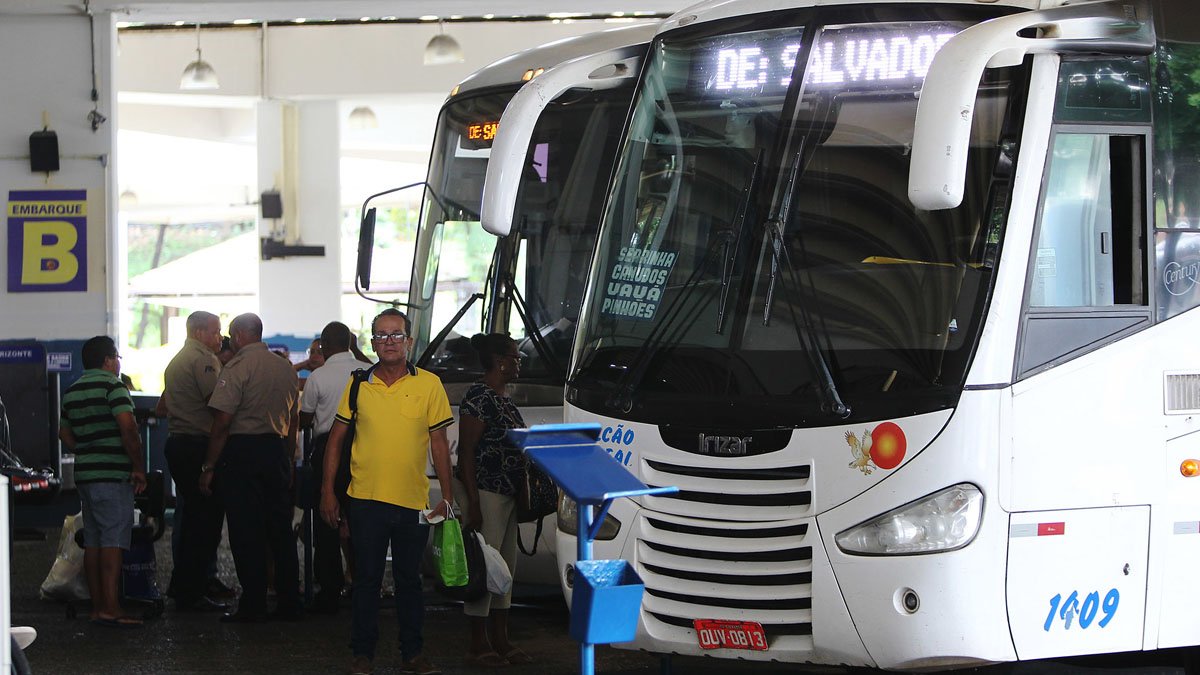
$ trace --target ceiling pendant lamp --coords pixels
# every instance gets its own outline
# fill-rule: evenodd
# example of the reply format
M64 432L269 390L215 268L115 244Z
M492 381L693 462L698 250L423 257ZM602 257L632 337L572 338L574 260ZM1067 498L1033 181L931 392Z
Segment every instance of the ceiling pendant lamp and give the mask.
M217 75L211 65L202 59L200 44L200 24L196 24L196 59L187 65L181 77L180 90L213 90L219 87Z
M349 114L348 121L350 127L354 129L371 129L378 128L379 125L377 115L370 106L356 106Z
M439 33L430 40L424 51L424 65L444 65L464 62L464 53L458 42L452 37L444 33L444 22L439 19Z

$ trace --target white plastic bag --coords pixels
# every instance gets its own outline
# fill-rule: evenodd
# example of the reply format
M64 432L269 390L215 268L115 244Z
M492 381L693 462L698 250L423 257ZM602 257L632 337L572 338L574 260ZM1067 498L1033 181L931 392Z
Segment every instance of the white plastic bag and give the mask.
M487 543L479 532L472 533L477 537L485 559L487 575L487 588L490 593L501 595L508 593L511 588L513 580L507 564L499 551Z
M40 588L41 599L68 601L85 600L90 599L84 568L84 549L75 542L75 533L82 528L83 522L82 514L65 516L56 558L48 575Z

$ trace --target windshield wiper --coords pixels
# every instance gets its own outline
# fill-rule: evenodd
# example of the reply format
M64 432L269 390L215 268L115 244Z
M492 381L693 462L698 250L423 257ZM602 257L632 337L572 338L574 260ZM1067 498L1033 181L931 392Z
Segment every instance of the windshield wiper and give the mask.
M458 322L466 313L474 302L485 299L485 293L477 292L472 294L458 310L449 322L432 338L415 364L418 367L426 367L440 346L454 329ZM489 288L497 266L497 261L500 254L499 247L495 248L484 283L484 288ZM488 308L485 306L480 329L487 325L488 313ZM427 303L423 308L429 308Z
M755 190L761 163L765 152L760 148L740 203L730 227L721 234L723 241L723 264L716 330L717 335L723 332L727 302L735 264L738 256L745 229L746 222Z
M819 391L824 401L822 405L828 412L844 419L850 417L851 409L842 400L818 339L817 329L807 305L802 302L798 303L789 291L789 306L796 333L809 358L811 368L819 382ZM769 325L775 287L780 265L784 263L791 279L793 288L788 290L793 291L801 288L787 248L784 244L783 226L789 221L791 205L803 155L803 141L796 156L775 217L768 219L765 225L771 257L771 268L770 279L763 311L763 326ZM796 316L798 304L800 317Z
M549 347L537 326L532 323L526 304L517 287L511 274L506 273L500 278L504 285L504 294L516 310L537 353L546 363L550 371L558 378L565 377L565 371Z
M768 287L763 308L763 326L769 326L783 240L783 228L788 219L803 151L803 142L802 142L786 183L781 202L774 217L768 219L764 225L767 233L770 238L771 264Z

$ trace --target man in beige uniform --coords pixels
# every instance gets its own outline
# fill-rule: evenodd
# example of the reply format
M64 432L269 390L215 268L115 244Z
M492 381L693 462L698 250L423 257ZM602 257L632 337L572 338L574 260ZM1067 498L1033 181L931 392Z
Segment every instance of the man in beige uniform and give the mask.
M236 353L222 372L209 404L214 414L207 455L199 481L200 492L209 493L214 485L226 509L230 543L242 592L237 611L221 616L224 623L253 623L267 620L267 545L273 553L278 604L272 618L295 621L300 615L298 560L291 525L293 508L289 489L297 430L298 381L290 363L268 350L262 339L263 326L259 317L248 313L237 316L230 324L231 344Z
M187 534L180 539L171 581L177 608L181 610L222 610L226 607L205 597L208 580L208 568L219 545L224 519L224 508L216 497L200 494L198 481L206 456L213 417L207 405L216 385L222 365L216 355L221 343L220 320L216 315L198 310L187 317L187 338L183 347L167 366L164 375L164 399L168 400L169 435L166 441L165 454L179 497L177 508L181 510L180 530Z

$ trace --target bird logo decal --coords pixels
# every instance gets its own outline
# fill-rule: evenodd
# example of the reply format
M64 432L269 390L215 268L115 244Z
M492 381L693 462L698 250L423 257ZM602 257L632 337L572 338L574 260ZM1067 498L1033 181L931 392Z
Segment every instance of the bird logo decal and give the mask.
M861 442L852 431L845 432L845 440L850 447L853 460L849 463L849 467L858 469L865 475L871 474L873 470L870 454L871 438L869 431L864 430L863 435L863 439Z
M884 422L872 429L863 431L861 439L852 431L845 432L844 437L851 450L852 460L848 466L859 470L865 475L870 475L877 469L889 470L899 465L904 459L907 443L905 435L899 426L891 422Z

